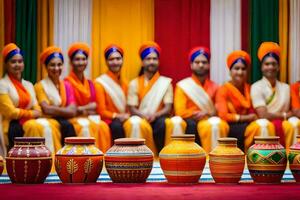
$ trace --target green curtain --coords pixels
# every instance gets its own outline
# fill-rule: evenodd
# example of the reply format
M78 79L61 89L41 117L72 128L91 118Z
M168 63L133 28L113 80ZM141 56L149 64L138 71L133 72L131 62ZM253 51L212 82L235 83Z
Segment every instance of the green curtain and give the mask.
M279 4L278 0L250 0L251 8L251 48L252 64L251 77L251 81L254 82L260 79L262 75L261 74L260 63L257 56L257 51L260 44L264 41L272 41L278 43L279 39Z
M24 58L25 66L23 74L23 78L34 83L36 82L37 72L37 0L16 0L16 44L21 48L24 53Z

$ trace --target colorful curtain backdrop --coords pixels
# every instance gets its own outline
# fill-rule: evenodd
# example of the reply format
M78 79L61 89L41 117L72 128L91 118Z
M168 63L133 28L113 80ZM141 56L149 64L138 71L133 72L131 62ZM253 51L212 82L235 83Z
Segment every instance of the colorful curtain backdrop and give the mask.
M38 11L37 17L38 15L37 22L37 27L38 31L37 36L37 80L40 80L47 75L47 72L45 66L43 66L40 62L39 56L43 50L47 47L51 45L53 45L54 40L53 36L54 30L53 23L54 25L54 0L39 0L37 3L37 8L38 6L37 13Z
M36 82L37 74L37 0L16 0L16 42L23 51L24 53L24 61L25 67L23 73L24 79L28 80L34 83Z
M289 50L289 54L290 72L289 70L290 83L293 83L300 80L300 1L298 0L290 0L290 25L289 29L290 35L289 41L290 46Z
M200 1L196 0L155 0L155 39L162 48L160 68L161 73L172 78L174 83L186 77L191 75L190 65L188 59L188 55L189 51L192 47L201 45L210 47L210 0L204 0Z
M288 20L289 16L288 12L289 6L289 2L286 0L279 0L279 44L281 48L280 65L280 75L279 77L281 81L286 82L288 81L288 74L289 68L288 57L289 41L288 36L289 38L289 31L288 33L289 27L289 22Z
M261 74L260 63L257 56L257 50L260 44L264 41L270 41L279 42L279 4L278 0L250 0L251 9L251 48L252 66L251 81L254 82L261 78Z
M249 35L250 37L249 32L250 28L249 25L250 17L249 12L249 1L251 0L241 0L241 46L242 50L249 52L249 39L250 41Z
M5 42L4 43L5 38L4 31L4 0L0 0L0 49L3 49ZM1 65L0 70L0 77L2 77L3 71L3 67L5 67ZM2 62L2 53L0 53L0 62Z
M227 55L233 51L241 49L241 4L240 0L230 0L226 1L220 0L211 0L210 29L211 58L211 79L220 84L222 84L230 79L228 68L226 67L226 63Z
M16 11L16 0L4 0L4 17L5 35L5 44L12 43L10 42L15 42L15 25L16 15L15 17Z
M124 1L114 0L107 1L107 0L93 0L92 35L92 42L93 77L94 78L107 71L103 52L106 46L112 43L120 45L124 50L124 62L122 70L122 76L130 80L136 77L139 72L141 64L138 53L139 48L142 43L148 40L154 40L154 4L153 0L128 0Z
M62 48L64 55L65 62L64 64L64 68L62 73L62 77L64 77L68 74L70 70L69 61L67 54L68 49L72 42L87 42L91 47L91 26L92 12L91 8L92 4L92 0L54 0L54 44ZM90 77L90 72L91 60L89 57L89 64L85 72L88 77Z

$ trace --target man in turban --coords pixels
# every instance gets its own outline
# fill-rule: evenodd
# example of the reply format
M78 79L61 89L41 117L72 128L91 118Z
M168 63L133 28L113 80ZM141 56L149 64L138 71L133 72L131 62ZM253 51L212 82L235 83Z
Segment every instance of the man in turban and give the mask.
M217 84L209 79L210 63L210 52L208 48L204 47L194 47L189 54L189 60L192 73L191 77L186 78L178 82L176 85L174 103L175 114L184 119L187 124L185 132L187 134L195 134L196 142L202 145L208 154L217 143L217 138L227 136L229 128L227 123L216 116L215 99L216 92L218 88Z
M170 114L173 102L173 91L171 82L172 80L164 76L161 76L158 70L161 51L160 47L155 42L149 42L141 46L139 52L142 62L143 74L130 82L128 92L127 104L132 117L124 124L127 137L140 137L146 139L146 144L154 153L158 152L163 148L164 144L166 127L165 122L166 117Z
M293 129L291 123L287 120L293 115L290 109L290 89L288 84L281 82L277 80L277 76L279 72L280 54L280 48L278 44L273 42L263 42L260 46L258 50L258 57L261 63L261 70L263 75L262 79L254 83L251 88L251 98L254 109L255 109L259 119L256 122L259 128L248 137L252 138L256 135L270 135L272 136L276 135L280 136L280 140L281 144L287 147L291 146L291 140L293 133Z

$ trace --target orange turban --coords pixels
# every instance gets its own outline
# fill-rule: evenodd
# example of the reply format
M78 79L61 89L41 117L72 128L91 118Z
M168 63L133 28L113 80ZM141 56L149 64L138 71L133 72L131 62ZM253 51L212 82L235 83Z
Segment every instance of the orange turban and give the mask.
M55 46L49 46L51 47L47 47L41 54L40 57L41 63L45 63L43 64L48 65L49 61L54 58L56 57L61 59L63 63L64 61L64 60L62 52L60 48Z
M139 52L140 56L142 60L146 58L149 54L153 52L157 54L158 58L159 57L161 53L161 49L159 45L157 43L150 41L149 41L145 43L140 47Z
M6 62L12 57L17 54L19 54L23 56L23 54L19 47L15 44L14 43L10 43L6 45L3 49L2 53L4 61Z
M197 46L190 50L189 55L189 61L192 62L193 62L196 57L200 55L203 55L208 59L206 60L210 61L210 55L211 57L210 51L207 47L199 46Z
M268 56L274 57L277 61L279 61L280 53L280 47L277 43L273 42L263 42L260 46L258 50L258 57L260 61L263 61L264 58Z
M68 54L69 57L72 61L72 59L77 53L81 53L85 55L87 57L89 56L89 52L90 52L88 44L80 42L76 43L74 43L69 47Z
M109 59L107 58L109 57L111 53L115 52L119 52L123 58L123 56L124 52L122 48L117 45L113 44L112 44L108 46L107 46L105 50L104 51L105 59Z
M234 51L228 55L227 60L227 66L230 70L232 66L238 62L242 62L243 63L248 67L251 63L251 59L248 53L242 50L238 50Z

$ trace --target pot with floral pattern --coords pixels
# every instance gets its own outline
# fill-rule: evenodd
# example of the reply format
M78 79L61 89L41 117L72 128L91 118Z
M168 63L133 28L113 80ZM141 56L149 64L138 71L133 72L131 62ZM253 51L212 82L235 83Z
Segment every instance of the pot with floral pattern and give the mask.
M95 138L91 137L66 137L65 140L65 146L56 153L55 158L55 168L58 175L60 179L63 183L95 183L97 180L102 170L103 164L103 154L95 145Z

